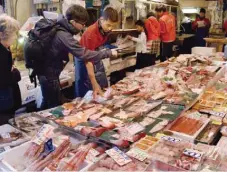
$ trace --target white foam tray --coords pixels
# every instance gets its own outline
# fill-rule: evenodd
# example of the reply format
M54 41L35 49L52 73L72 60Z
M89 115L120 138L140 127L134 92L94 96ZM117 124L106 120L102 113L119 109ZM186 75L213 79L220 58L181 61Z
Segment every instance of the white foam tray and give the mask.
M6 124L1 126L0 127L0 134L2 134L12 132L17 132L22 133L23 137L18 139L18 140L10 142L11 143L6 143L0 144L0 149L1 147L12 146L17 146L30 140L30 137L24 133L15 128L8 124Z
M207 121L203 121L204 124L202 126L193 136L178 132L167 129L167 131L171 132L172 134L173 132L173 136L183 139L192 143L194 143L195 140L202 130L207 126L210 121L210 119L205 120ZM174 124L176 121L175 122L170 125L170 126L174 125ZM170 128L169 126L168 128Z

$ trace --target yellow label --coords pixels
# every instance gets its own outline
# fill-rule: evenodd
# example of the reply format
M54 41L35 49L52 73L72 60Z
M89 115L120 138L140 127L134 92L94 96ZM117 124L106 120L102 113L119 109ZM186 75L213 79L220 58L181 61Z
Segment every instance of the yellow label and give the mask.
M161 139L161 137L166 136L165 134L161 133L157 133L155 137L159 139Z
M213 119L212 124L218 125L222 125L222 122L220 121L214 121Z

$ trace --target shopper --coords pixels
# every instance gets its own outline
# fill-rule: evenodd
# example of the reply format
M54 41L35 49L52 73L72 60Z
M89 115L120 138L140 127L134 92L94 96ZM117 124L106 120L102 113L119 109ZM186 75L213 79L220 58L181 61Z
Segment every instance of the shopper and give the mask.
M108 82L104 66L102 61L92 62L86 62L86 64L83 60L76 58L75 59L75 65L76 73L75 78L76 82L75 89L76 97L83 97L87 92L88 91L93 89L94 97L98 94L102 94L102 89L108 87ZM88 28L82 36L81 41L80 40L81 45L91 50L96 50L105 44L108 38L109 33L114 29L118 22L118 14L117 10L116 10L111 7L106 7L108 8L104 9L102 17L95 23L89 27Z
M147 46L147 41L146 30L144 22L141 20L139 20L135 23L137 31L140 33L139 37L137 38L131 36L127 36L128 38L129 39L135 42L136 42L137 62L136 60L136 69L140 69L145 67L150 66L150 61L151 61L149 53L148 55Z
M77 5L72 5L66 12L66 17L57 22L59 26L58 30L51 43L51 47L50 48L45 56L45 62L42 67L37 74L41 87L43 99L41 105L41 109L53 108L61 104L61 98L59 78L60 74L64 67L64 61L69 61L68 53L70 53L74 56L83 60L87 61L91 60L95 63L103 58L107 58L113 55L112 54L116 55L116 52L109 50L97 52L95 51L91 51L81 46L73 37L73 36L78 34L84 27L88 19L88 14L85 8L81 6Z
M175 18L172 14L168 13L165 6L164 5L160 5L155 8L156 13L159 18L160 26L161 31L160 29L161 45L161 59L160 57L161 62L165 61L173 55L173 45L176 38L176 25Z
M156 56L159 54L160 50L160 24L157 19L154 12L149 12L147 15L147 19L145 21L145 27L147 31L147 47L148 51L150 54L150 61L149 65L153 65L155 64Z
M204 47L206 46L206 42L205 42L204 38L209 36L209 31L211 24L210 25L210 20L206 18L205 19L206 11L203 7L202 9L201 7L200 12L199 18L198 18L193 22L192 27L194 31L195 29L196 33L196 46Z
M19 71L15 68L14 69L13 64L12 55L9 48L14 42L17 38L17 33L19 30L19 23L14 19L4 14L0 16L0 125L8 123L9 119L14 117L16 109L20 107L21 103L21 99L20 90L18 84L21 78L20 75Z

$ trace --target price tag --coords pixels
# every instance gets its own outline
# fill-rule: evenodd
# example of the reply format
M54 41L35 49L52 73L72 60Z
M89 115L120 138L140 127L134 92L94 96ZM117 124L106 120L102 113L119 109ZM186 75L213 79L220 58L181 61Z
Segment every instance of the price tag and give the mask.
M122 166L126 164L127 164L132 161L127 155L116 147L113 147L113 148L106 151L106 152L118 165Z
M86 157L87 160L92 162L96 162L98 160L97 156L101 154L100 153L94 149L92 149L94 148L90 149Z
M95 157L101 154L96 150L92 148L92 149L89 150L89 154L93 155Z
M198 112L195 112L188 114L193 117L192 118L196 117L194 118L198 117L201 117L202 114Z
M222 125L222 121L217 121L213 120L212 123L212 124L217 125Z
M211 111L210 114L216 116L218 116L224 118L226 115L226 113L222 112ZM215 109L214 108L214 110L215 110Z
M32 141L37 144L40 145L46 140L50 138L53 134L53 130L56 129L52 126L47 124L44 124L33 139Z
M143 131L145 128L141 125L138 123L134 123L126 127L126 130L132 135L134 135L138 133Z
M203 109L199 111L201 112L216 116L218 116L222 118L224 118L226 115L227 114L223 112L219 112L219 110L214 108L213 110L215 111L207 110Z
M203 155L203 153L196 150L190 149L185 149L183 152L183 154L194 158L200 160L201 160L201 159Z
M166 136L165 134L161 133L157 133L155 137L158 139L161 139L161 137Z
M144 152L138 149L134 148L133 148L125 154L127 154L127 155L132 157L142 162L143 161L149 156Z
M162 136L161 139L167 141L174 143L182 142L181 141L181 139L169 136Z
M132 142L133 142L133 135L130 134L127 130L123 129L122 131L121 129L120 138L118 139L122 140L126 140Z
M11 138L9 133L2 133L0 134L3 139L7 139Z

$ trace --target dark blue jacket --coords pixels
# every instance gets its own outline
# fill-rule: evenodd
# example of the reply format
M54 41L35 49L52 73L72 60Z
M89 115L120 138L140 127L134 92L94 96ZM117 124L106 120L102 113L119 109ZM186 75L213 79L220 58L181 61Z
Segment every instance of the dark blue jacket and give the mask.
M75 29L69 22L67 19L61 19L58 23L61 27L60 31L57 32L51 44L52 44L47 56L48 58L46 61L45 67L47 68L51 68L57 70L62 71L64 66L63 62L65 61L69 61L68 53L69 54L70 53L74 56L83 60L88 61L90 60L98 62L102 59L107 58L111 56L111 50L101 51L92 51L85 48L80 45L79 42L74 39L73 36L79 33L79 30Z

